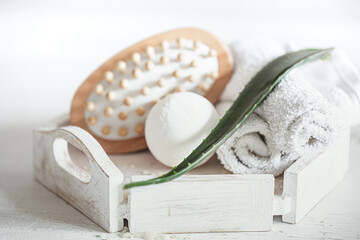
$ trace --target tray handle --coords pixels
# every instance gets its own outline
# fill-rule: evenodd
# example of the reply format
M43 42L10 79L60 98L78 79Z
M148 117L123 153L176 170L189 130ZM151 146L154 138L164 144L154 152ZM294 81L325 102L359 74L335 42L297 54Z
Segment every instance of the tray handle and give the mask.
M72 126L54 127L43 127L35 129L34 134L34 168L35 178L41 183L85 214L87 216L106 230L110 232L120 231L123 227L123 221L125 214L121 209L121 205L124 199L124 193L123 189L124 177L121 171L112 162L98 142L87 132L79 127ZM90 167L90 173L75 165L71 158L67 146L67 142L84 153L89 161Z
M103 174L106 177L123 175L120 170L116 167L105 152L101 146L89 133L78 127L72 126L66 126L55 129L55 137L53 141L53 151L56 161L60 166L85 183L90 182L91 176L96 177ZM67 146L67 142L85 154L90 164L90 174L74 164L71 159Z

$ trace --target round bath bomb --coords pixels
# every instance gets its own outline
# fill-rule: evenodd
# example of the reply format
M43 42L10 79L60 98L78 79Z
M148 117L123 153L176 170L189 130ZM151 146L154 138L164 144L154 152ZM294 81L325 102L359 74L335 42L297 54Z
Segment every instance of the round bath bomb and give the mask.
M182 92L173 94L165 98L156 104L150 111L145 124L145 138L149 149L156 159L165 165L172 167L177 165L194 150L211 131L219 121L219 117L213 105L205 98L197 94L190 92Z

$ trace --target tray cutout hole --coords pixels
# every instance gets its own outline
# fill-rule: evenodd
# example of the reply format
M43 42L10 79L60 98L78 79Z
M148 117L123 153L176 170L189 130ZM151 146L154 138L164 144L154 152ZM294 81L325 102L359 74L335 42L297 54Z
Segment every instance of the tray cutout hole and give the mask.
M54 140L53 146L53 150L55 159L59 166L66 170L70 174L84 183L89 183L91 179L90 163L88 159L84 153L62 138L59 137Z
M128 220L129 219L125 218L123 220L123 226L128 228L129 227Z

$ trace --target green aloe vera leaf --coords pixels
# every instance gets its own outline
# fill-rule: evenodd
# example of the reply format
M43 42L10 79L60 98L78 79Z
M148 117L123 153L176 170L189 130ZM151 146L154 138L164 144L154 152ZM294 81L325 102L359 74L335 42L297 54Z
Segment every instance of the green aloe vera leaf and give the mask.
M298 66L321 59L327 59L332 52L333 48L327 49L307 49L294 52L288 53L279 57L268 64L254 76L237 98L223 117L211 132L196 149L177 166L167 173L159 177L144 181L134 182L126 184L125 187L127 189L138 186L142 186L167 182L172 180L184 174L192 169L209 157L240 127L247 118L266 97L282 79L287 73Z

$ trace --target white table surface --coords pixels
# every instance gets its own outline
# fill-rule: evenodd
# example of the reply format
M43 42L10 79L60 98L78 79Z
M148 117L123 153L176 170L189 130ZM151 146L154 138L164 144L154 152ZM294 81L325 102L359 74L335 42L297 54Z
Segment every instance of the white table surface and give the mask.
M287 1L283 0L269 1L172 1L153 1L104 1L98 6L95 1L63 1L61 6L59 3L40 1L0 1L0 222L0 239L117 239L121 234L107 234L98 226L75 209L34 181L32 171L32 145L31 132L33 128L69 110L71 98L79 84L101 63L121 49L147 36L172 28L184 26L195 26L204 28L216 34L227 43L251 35L263 35L281 42L292 41L303 47L311 46L318 47L336 46L344 50L360 70L360 2L355 0L331 1ZM353 130L351 144L350 169L343 181L299 223L295 225L286 224L276 218L271 232L223 233L170 235L171 239L282 239L286 238L325 239L360 239L360 126Z

